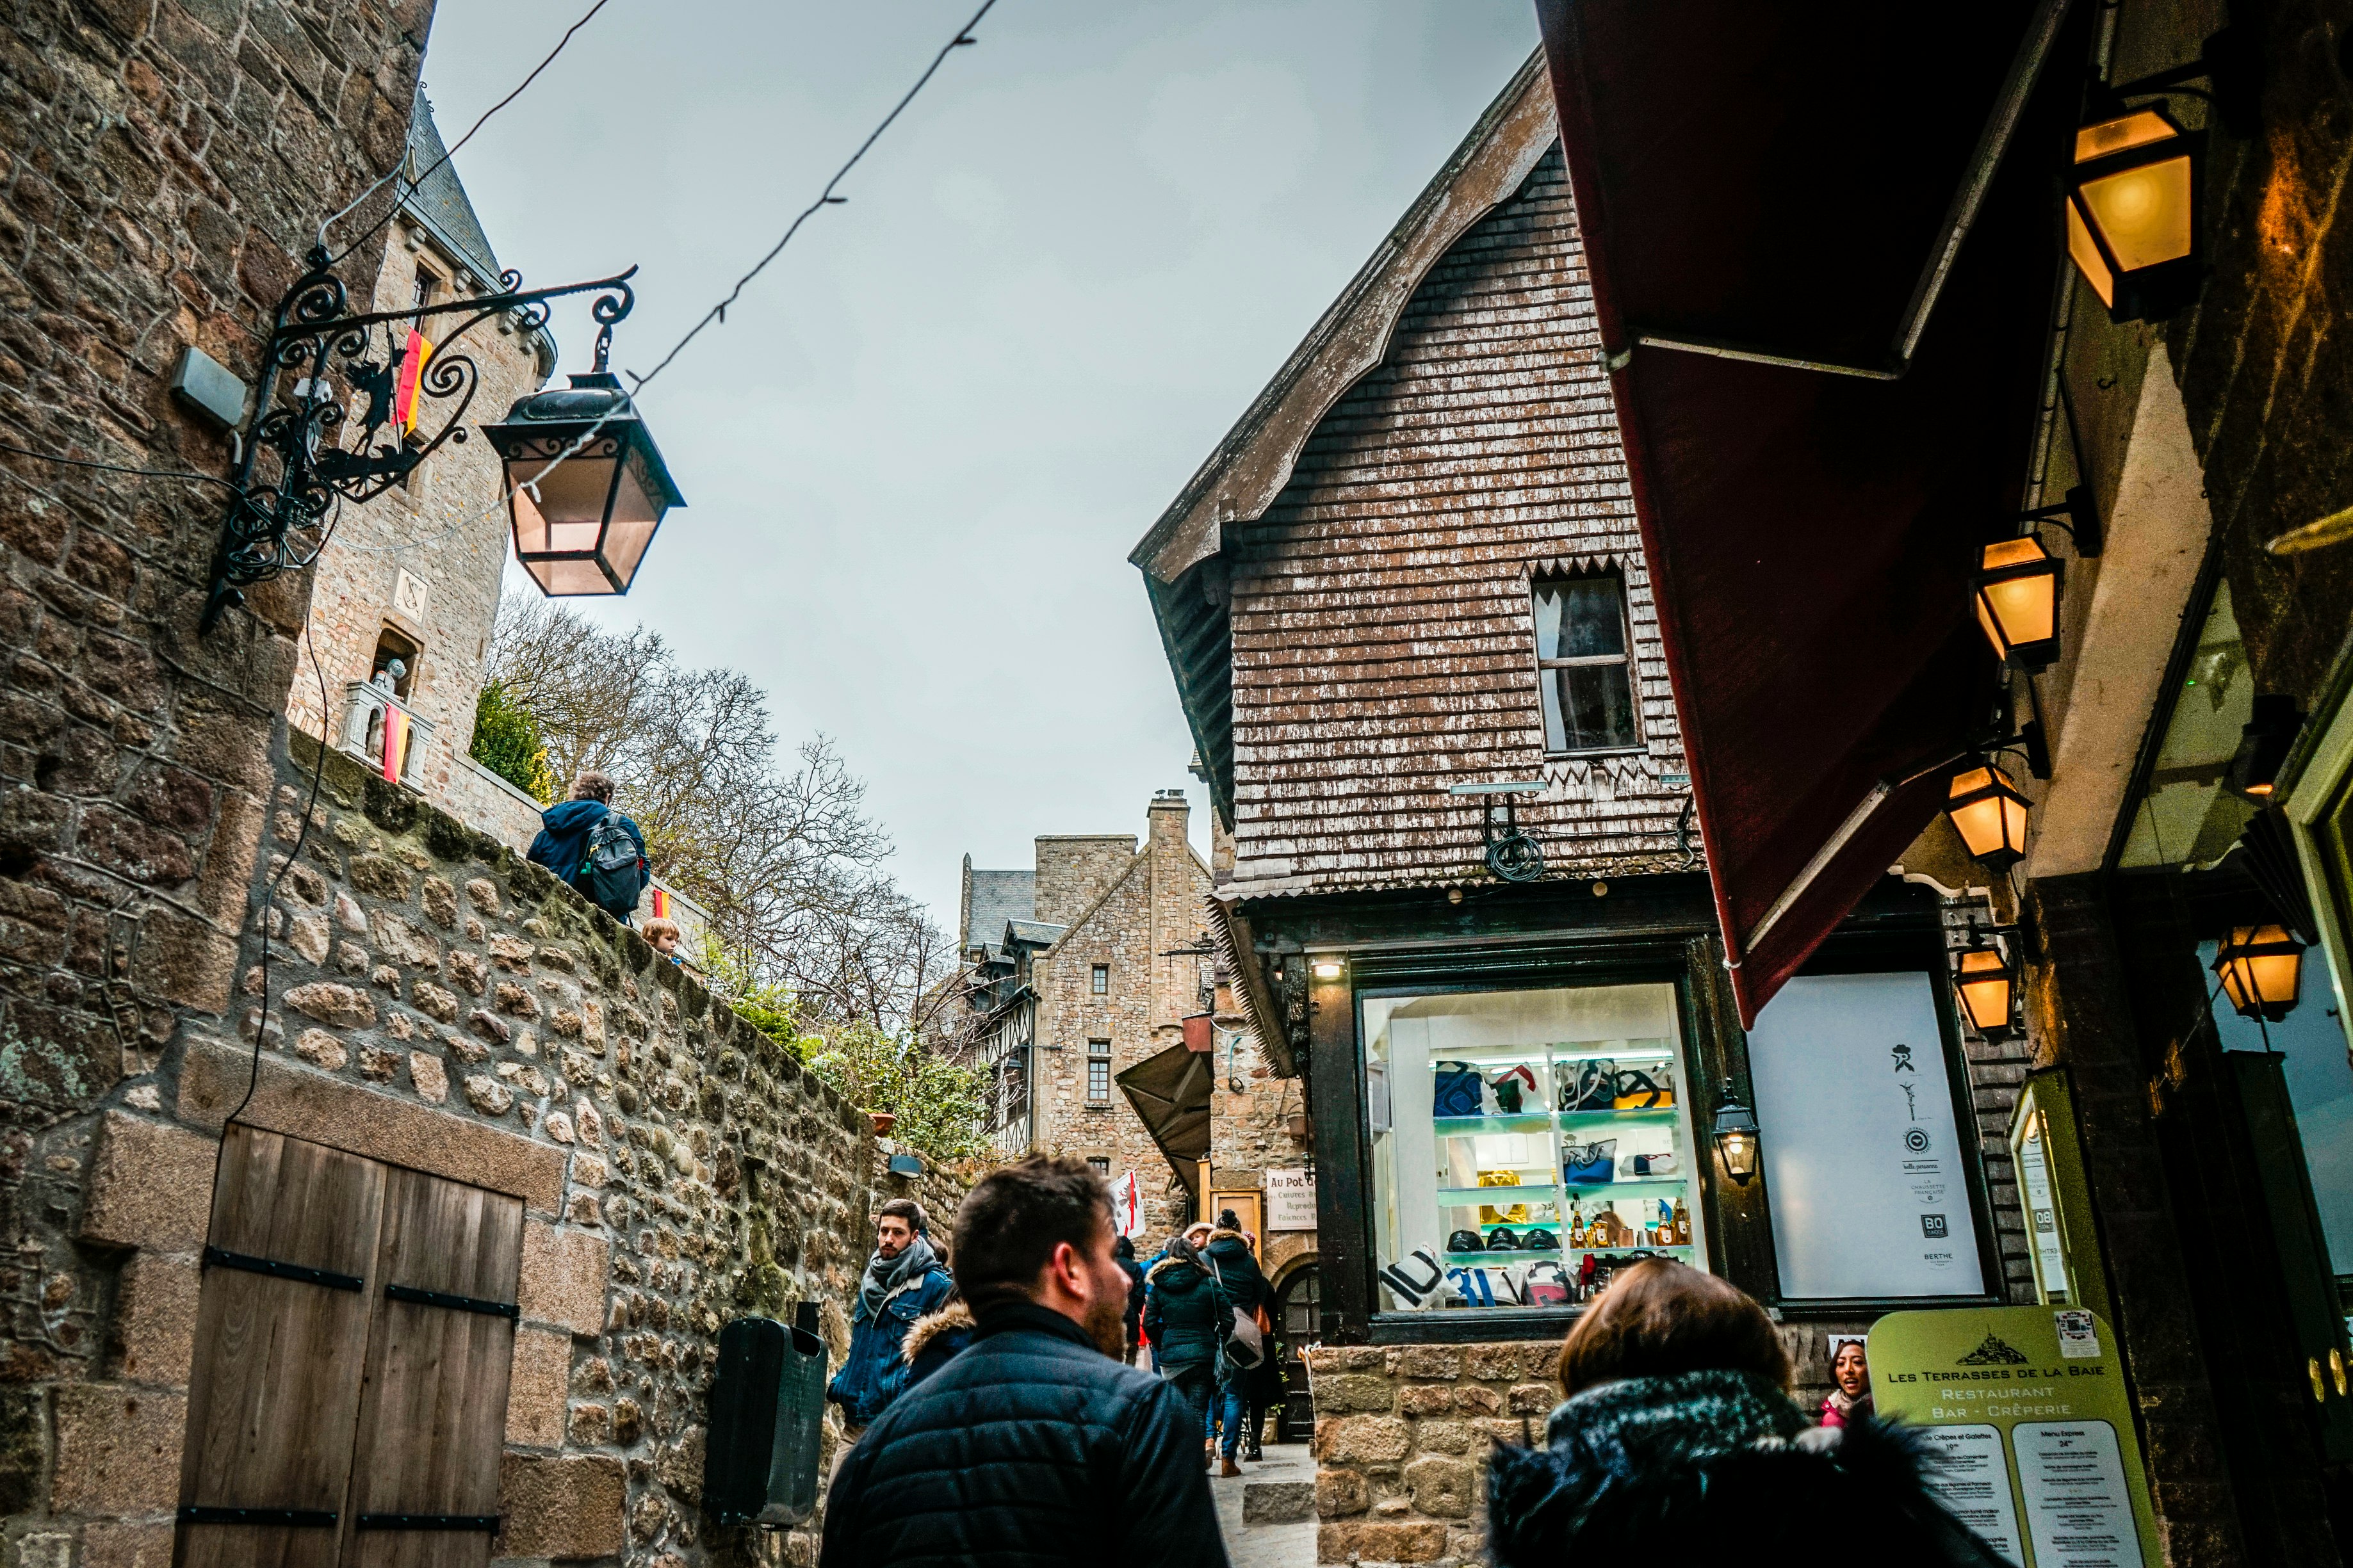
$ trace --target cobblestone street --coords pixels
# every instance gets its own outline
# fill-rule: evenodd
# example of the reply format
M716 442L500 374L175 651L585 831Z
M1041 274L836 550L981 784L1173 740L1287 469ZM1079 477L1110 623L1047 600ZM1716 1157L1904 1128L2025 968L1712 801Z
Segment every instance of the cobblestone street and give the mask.
M1316 1561L1317 1527L1313 1500L1314 1465L1306 1443L1267 1444L1265 1461L1242 1464L1243 1475L1230 1479L1212 1475L1210 1485L1232 1568L1307 1568Z

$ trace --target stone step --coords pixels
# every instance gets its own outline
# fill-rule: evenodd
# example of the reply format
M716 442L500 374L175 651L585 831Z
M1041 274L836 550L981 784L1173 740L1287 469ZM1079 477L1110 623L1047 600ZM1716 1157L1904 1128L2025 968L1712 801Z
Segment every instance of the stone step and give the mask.
M1243 1488L1243 1520L1246 1524L1266 1524L1295 1522L1314 1517L1314 1483L1303 1480L1247 1482Z

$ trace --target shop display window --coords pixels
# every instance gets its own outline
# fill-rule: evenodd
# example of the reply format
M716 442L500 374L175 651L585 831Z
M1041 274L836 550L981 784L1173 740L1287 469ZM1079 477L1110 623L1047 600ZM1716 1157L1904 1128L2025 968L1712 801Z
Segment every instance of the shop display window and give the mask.
M1571 1307L1606 1284L1610 1269L1649 1254L1706 1267L1684 1051L1672 984L1648 984L1362 996L1366 1123L1371 1143L1378 1309L1387 1311Z

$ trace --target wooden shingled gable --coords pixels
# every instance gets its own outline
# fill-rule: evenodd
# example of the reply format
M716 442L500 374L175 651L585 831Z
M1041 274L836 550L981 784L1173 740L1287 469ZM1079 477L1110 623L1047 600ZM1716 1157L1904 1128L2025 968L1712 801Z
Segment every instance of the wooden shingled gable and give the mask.
M1367 268L1136 551L1217 802L1235 835L1235 868L1223 900L1484 879L1480 805L1451 795L1454 784L1544 779L1546 791L1519 808L1556 869L1595 876L1695 868L1681 820L1688 792L1676 719L1548 89L1534 62L1508 88ZM1533 579L1601 572L1623 577L1641 745L1630 752L1546 756L1529 595Z

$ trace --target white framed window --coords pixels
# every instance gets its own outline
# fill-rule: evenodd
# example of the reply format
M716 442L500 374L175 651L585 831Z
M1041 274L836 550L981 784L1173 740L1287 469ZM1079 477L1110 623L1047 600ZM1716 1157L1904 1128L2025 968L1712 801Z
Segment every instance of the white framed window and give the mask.
M1540 695L1546 754L1560 755L1634 750L1642 744L1633 688L1623 574L1612 572L1587 576L1535 579L1532 593Z

